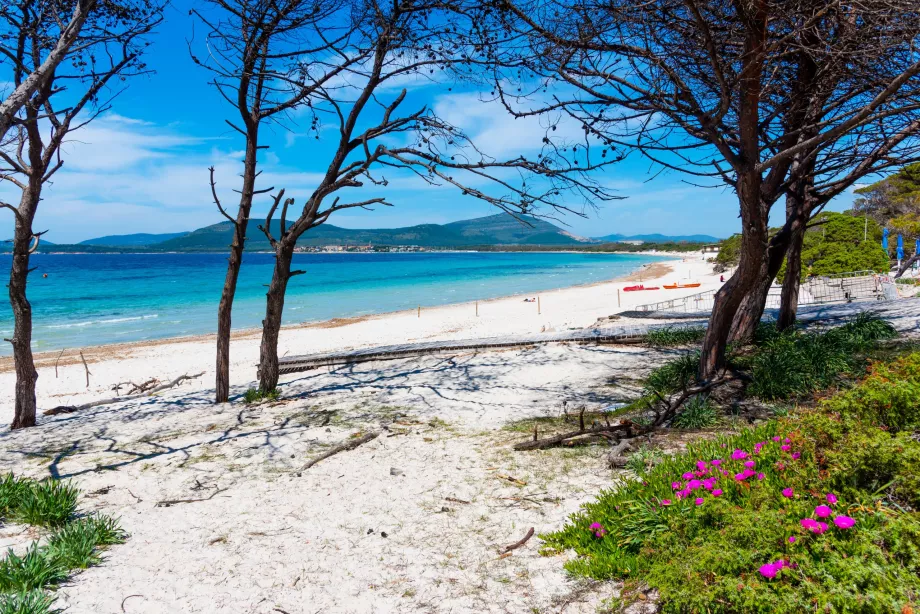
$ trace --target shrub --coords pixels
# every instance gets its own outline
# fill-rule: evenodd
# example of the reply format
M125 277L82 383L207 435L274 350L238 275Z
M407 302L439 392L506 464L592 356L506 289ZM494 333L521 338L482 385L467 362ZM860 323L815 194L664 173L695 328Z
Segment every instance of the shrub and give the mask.
M49 557L38 547L37 543L33 543L23 556L16 555L11 548L0 562L0 593L19 592L24 592L42 588L49 585L56 585L67 577L67 569Z
M673 419L673 426L685 429L699 429L709 427L715 424L718 420L718 414L716 409L709 401L708 396L698 395L691 399L682 407L680 413Z
M680 390L693 382L696 378L700 356L699 351L686 354L655 369L646 377L645 388L647 393L652 395L656 393L664 395Z
M600 579L619 578L627 581L624 596L641 583L659 591L663 612L911 612L920 593L920 513L915 511L920 505L920 443L905 430L893 435L886 424L872 423L872 415L892 420L890 414L863 407L864 399L882 404L880 383L887 377L916 377L920 352L886 366L876 365L871 375L853 389L839 394L810 411L802 411L726 437L692 443L685 452L666 458L642 475L642 481L628 482L614 491L605 491L575 514L561 530L543 537L549 550L573 549L578 556L565 564L570 572ZM905 406L897 422L913 429L919 418Z
M15 518L24 523L41 526L56 527L63 526L74 514L77 506L78 490L71 484L55 480L46 480L41 482L29 482L27 488L22 489L15 513Z

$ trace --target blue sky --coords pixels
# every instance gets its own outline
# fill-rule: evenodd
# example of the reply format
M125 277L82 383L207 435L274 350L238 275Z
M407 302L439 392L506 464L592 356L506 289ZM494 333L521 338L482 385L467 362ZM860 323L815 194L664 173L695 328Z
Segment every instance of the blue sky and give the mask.
M34 227L48 230L47 239L62 244L110 234L178 232L193 229L223 220L211 201L207 167L216 166L220 194L227 205L233 206L242 156L243 139L223 122L235 113L207 83L210 75L190 61L186 40L193 33L187 0L176 0L168 10L165 21L156 34L147 61L157 73L132 80L127 90L115 101L112 111L75 134L64 150L65 165L46 192ZM650 233L728 235L740 229L734 195L725 188L709 189L688 185L678 173L660 174L636 156L607 169L600 179L627 199L602 204L585 219L572 215L562 218L571 233L584 236ZM482 102L477 92L417 81L406 84L411 93L405 105L432 105L440 114L464 129L483 151L498 158L538 150L543 133L539 120L513 120L495 104ZM454 187L432 187L411 176L391 176L385 194L395 207L379 207L373 211L345 211L329 220L333 224L348 227L392 227L455 221L495 213L491 206L460 195ZM258 187L283 187L298 200L308 196L327 161L328 141L305 134L306 127L293 121L287 126L262 129L270 148L261 160L264 174ZM15 193L8 184L0 187L0 196L7 200L15 199ZM263 196L254 209L254 216L265 213L268 196ZM844 196L831 208L844 209L852 198ZM0 74L0 90L6 76Z

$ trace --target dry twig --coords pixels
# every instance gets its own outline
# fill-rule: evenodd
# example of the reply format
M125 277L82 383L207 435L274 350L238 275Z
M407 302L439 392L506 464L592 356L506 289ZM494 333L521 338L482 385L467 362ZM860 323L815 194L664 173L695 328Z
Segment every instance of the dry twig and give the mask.
M310 468L317 463L330 457L340 452L352 450L363 444L368 442L378 437L380 432L371 432L359 438L353 439L337 446L313 459L307 462L300 470L303 471Z

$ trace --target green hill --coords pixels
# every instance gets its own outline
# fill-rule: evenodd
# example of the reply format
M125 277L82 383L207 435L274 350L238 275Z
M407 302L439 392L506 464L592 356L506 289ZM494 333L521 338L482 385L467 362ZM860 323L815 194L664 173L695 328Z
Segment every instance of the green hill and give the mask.
M146 247L189 234L188 232L180 232L178 233L166 233L158 234L140 233L124 235L110 235L82 241L79 245L109 246L112 247Z
M497 214L491 216L441 225L429 224L390 229L348 229L328 224L324 224L305 233L297 243L302 246L351 245L414 245L426 247L468 247L478 245L575 245L589 241L572 235L547 221L526 216L529 226L506 214ZM232 239L232 226L228 221L201 228L186 235L155 244L158 251L213 251L226 249ZM252 219L248 227L247 234L247 250L269 250L269 242L257 227L265 221ZM272 227L274 235L278 236L279 222L274 221Z

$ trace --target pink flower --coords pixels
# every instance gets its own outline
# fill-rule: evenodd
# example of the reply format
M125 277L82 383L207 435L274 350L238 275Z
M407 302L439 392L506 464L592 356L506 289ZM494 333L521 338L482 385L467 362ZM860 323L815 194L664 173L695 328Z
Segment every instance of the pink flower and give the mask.
M848 529L855 525L855 520L850 517L841 515L834 518L833 521L836 526L841 529Z
M602 538L607 532L606 530L602 528L595 532L595 536L599 538Z
M744 472L735 474L734 479L737 481L743 481L748 477L743 473Z
M828 506L824 505L820 505L815 508L814 513L816 517L822 518L826 518L831 515L832 511Z
M796 539L796 537L795 536L791 536L788 538L788 542L791 544L795 543Z
M781 491L783 497L788 498L792 498L794 494L794 492L792 488L791 487L787 487Z
M783 439L784 443L791 443L791 439L790 439L787 437Z
M672 482L671 485L672 489L677 490L679 490L681 487L681 483L679 482Z
M800 521L800 525L805 529L813 532L818 526L818 522L811 518L805 518Z
M796 460L800 457L800 453L799 452L795 452L791 455L791 459Z
M757 478L760 482L761 481L765 479L765 474L761 472L757 474Z
M593 522L589 527L589 529L593 530L602 529L603 527L600 523L596 522Z
M827 523L823 522L818 522L818 530L814 530L812 531L818 534L821 534L827 531L828 527Z
M714 459L716 460L712 460L711 463L713 466L718 467L723 462L719 459Z
M791 448L791 446L789 445L782 445L781 448L782 451L789 451Z
M663 506L668 506L672 503L670 499L662 499L660 503L662 507Z
M703 480L703 487L707 490L712 490L714 486L716 481L715 478L709 478L705 480Z
M756 465L756 461L750 460L752 461L746 461L744 464L745 467L749 469L753 469Z
M748 455L744 450L737 449L732 452L731 456L732 460L742 460L748 456Z
M829 504L833 505L837 503L838 499L833 493L828 493L826 496L826 500L827 500Z
M723 493L722 489L714 489L712 492L713 497L718 497L722 495Z
M785 468L785 464L781 461L780 461L776 463L776 467L779 471L783 471Z
M695 505L700 506L704 503L704 499L700 497L695 499Z
M687 483L687 487L691 490L694 490L700 488L702 484L699 479L692 479Z
M707 467L707 463L705 461L699 460L696 464L697 468L701 471L705 471Z
M778 568L771 563L760 566L759 570L758 570L760 574L766 578L771 579L775 578L778 572L782 568Z
M771 439L775 442L777 442L781 441L781 438L779 436L775 436Z
M685 472L681 477L685 480L689 480L693 478L694 476L695 475L691 472Z

